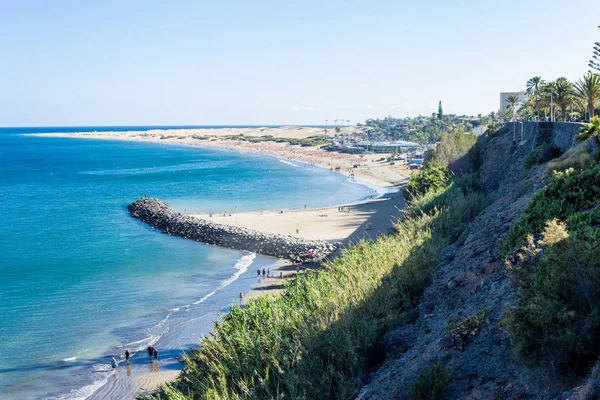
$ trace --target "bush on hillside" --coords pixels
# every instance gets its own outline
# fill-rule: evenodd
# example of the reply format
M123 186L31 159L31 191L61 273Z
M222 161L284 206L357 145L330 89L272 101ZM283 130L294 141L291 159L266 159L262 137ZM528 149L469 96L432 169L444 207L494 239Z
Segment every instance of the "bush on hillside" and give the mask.
M462 190L465 195L469 192L482 192L482 184L479 178L478 173L471 173L460 176L453 178L452 184Z
M431 152L426 160L426 165L445 165L456 174L468 173L477 168L477 164L478 158L477 136L471 133L466 133L461 129L452 129L454 130L442 134L439 145Z
M589 146L585 145L570 148L565 154L555 160L553 160L548 163L547 173L550 177L555 172L562 172L570 168L577 170L585 169L592 165L594 162Z
M600 204L600 164L581 171L576 171L572 169L555 173L550 183L536 194L527 206L520 220L510 231L503 245L503 255L506 256L530 235L536 237L542 232L547 222L555 218L562 221L582 210L590 209Z
M562 152L560 148L554 145L550 145L545 143L538 146L532 151L529 154L525 160L524 165L524 169L529 169L534 166L545 163L562 155Z
M529 268L512 275L514 282L522 288L523 297L516 308L506 311L502 322L508 331L515 349L521 356L530 356L555 366L568 366L576 372L582 372L600 353L600 209L590 212L577 214L568 219L566 223L560 223L555 219L547 223L539 241L536 246L532 243L522 251L529 253Z
M424 194L428 191L437 189L445 185L449 177L449 172L447 168L443 166L432 166L434 167L429 167L422 170L411 178L407 184L403 187L405 198L409 200Z
M448 385L452 377L452 373L446 370L442 362L437 361L430 366L425 367L420 370L417 380L412 384L409 390L409 398L412 400L435 400L442 399L442 393Z
M379 354L377 344L381 337L407 319L407 311L414 307L431 277L431 269L441 261L443 248L457 239L472 218L480 212L484 204L481 194L470 192L465 196L460 189L449 185L416 197L406 211L406 217L396 223L397 234L380 237L376 242L362 242L351 248L340 258L328 263L320 272L297 276L286 285L281 296L251 299L245 308L235 307L215 325L213 336L204 338L200 347L191 353L178 380L157 393L154 397L164 399L179 395L201 399L242 398L349 398L356 395L362 382L367 378L370 366L384 360L386 354Z

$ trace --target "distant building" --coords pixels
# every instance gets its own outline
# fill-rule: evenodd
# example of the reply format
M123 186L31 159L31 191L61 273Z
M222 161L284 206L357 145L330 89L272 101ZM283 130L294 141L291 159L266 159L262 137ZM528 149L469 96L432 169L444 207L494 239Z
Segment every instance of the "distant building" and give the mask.
M517 105L517 109L521 107L528 99L529 97L525 91L522 91L518 92L501 92L500 95L500 105L499 110L506 110L506 109L509 104L507 101L508 97L513 95L517 95L519 97L520 101Z

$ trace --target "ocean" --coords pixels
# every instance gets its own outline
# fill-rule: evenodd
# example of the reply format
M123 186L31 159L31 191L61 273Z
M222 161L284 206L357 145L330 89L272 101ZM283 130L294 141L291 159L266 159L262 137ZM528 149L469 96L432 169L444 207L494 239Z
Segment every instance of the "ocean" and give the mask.
M144 348L153 343L161 353L160 368L180 368L175 358L185 350L198 344L200 332L207 333L221 313L225 313L241 292L246 292L256 285L256 270L273 265L276 260L251 253L209 246L159 233L129 216L126 205L144 195L160 198L178 211L208 213L309 208L354 202L375 194L372 188L351 182L344 176L322 168L264 156L223 150L159 144L26 136L25 133L166 129L171 127L55 127L49 128L0 128L0 373L0 395L2 399L85 398L107 381L111 356L118 357L128 347L133 353L133 374L149 368Z

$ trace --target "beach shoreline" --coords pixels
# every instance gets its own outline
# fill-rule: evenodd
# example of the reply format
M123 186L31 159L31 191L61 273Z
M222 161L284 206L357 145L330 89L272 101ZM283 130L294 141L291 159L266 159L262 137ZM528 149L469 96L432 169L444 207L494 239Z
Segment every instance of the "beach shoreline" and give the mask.
M252 142L227 139L232 136L257 137L269 137L281 139L302 139L323 135L331 136L332 131L319 128L289 126L277 128L204 128L130 131L38 133L24 134L29 136L110 140L157 143L229 150L245 153L260 154L277 158L283 161L290 161L314 165L333 170L338 167L340 172L348 176L353 176L374 186L391 188L402 184L406 179L406 171L400 172L400 168L385 161L385 154L373 155L358 155L324 151L314 147L291 146L283 142L278 143L270 141L265 141L256 143Z
M192 137L198 134L196 128L184 133L180 130L167 130L120 132L87 132L28 134L33 136L124 141L189 146L256 154L273 157L298 168L297 162L329 169L334 173L344 174L357 183L377 190L377 198L325 207L295 210L240 213L235 215L235 224L266 232L303 236L312 239L320 239L339 243L342 247L330 257L340 256L346 247L364 238L373 239L382 234L390 233L393 223L392 215L399 215L404 203L398 187L408 179L399 169L386 162L382 163L373 154L367 157L327 152L316 149L270 142L250 143L228 140L198 140ZM287 260L273 258L270 277L257 277L257 283L243 296L242 305L254 297L279 294L284 283L297 272L297 266L301 273L304 268L319 268L320 264L300 265ZM131 393L134 388L148 393L176 377L172 369L132 376L128 388L120 383L121 389ZM108 381L88 398L97 398L118 389ZM221 215L214 215L214 223L226 223L232 221ZM306 128L311 135L322 128ZM224 129L228 135L233 130L247 130L242 128ZM280 128L269 128L270 135L276 129L289 130ZM191 214L205 219L205 214ZM164 139L165 135L173 136L177 136Z

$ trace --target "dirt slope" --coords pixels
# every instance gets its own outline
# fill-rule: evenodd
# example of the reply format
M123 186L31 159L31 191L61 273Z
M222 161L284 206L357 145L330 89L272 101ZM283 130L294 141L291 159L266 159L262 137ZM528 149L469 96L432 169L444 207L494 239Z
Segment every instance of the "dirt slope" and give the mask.
M358 399L377 399L406 398L409 387L417 378L420 369L438 360L455 372L454 378L443 394L449 398L468 399L551 398L561 398L568 387L552 369L536 366L529 366L523 361L515 358L507 336L499 324L503 309L516 304L516 291L504 273L500 255L502 242L509 230L519 219L530 198L547 182L545 164L525 171L523 163L531 148L531 143L521 146L511 154L512 137L506 134L489 143L483 155L484 162L480 169L481 176L490 204L465 230L458 241L445 250L445 261L436 267L432 283L425 291L414 322L388 334L384 341L385 349L394 357L372 374L369 382L360 393ZM483 311L485 315L481 327L453 336L447 332L466 318Z

